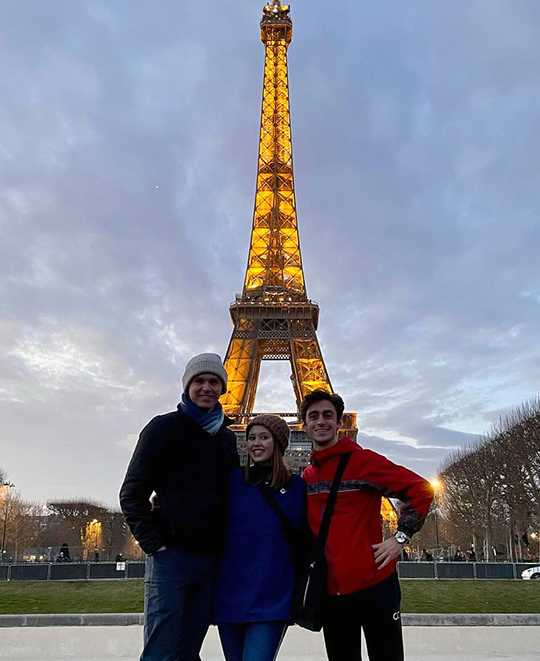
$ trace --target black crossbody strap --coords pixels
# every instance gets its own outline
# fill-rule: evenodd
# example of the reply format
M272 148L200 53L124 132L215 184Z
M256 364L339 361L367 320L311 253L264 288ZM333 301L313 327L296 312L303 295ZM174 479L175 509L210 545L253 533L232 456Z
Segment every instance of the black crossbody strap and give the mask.
M316 543L320 550L324 549L329 530L330 523L338 493L339 488L343 475L345 469L351 455L351 453L341 455L332 484L324 512L319 532Z
M292 522L275 500L271 492L271 488L266 486L259 486L261 494L278 518L280 522L286 538L291 545L293 545L295 540L296 532L295 528Z

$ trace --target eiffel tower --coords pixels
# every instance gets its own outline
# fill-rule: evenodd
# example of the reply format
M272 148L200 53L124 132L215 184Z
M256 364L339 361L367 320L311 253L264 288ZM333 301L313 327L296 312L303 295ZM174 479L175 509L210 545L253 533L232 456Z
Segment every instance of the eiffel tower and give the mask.
M229 308L234 327L224 362L228 375L228 391L221 400L225 412L243 429L252 415L262 360L290 360L292 373L291 378L298 410L302 397L318 388L333 392L316 333L319 317L319 306L307 297L298 233L294 183L288 81L287 49L292 39L292 22L289 15L289 7L274 0L264 7L260 24L262 41L265 47L265 58L256 190L251 239L243 290ZM356 438L356 414L345 413L343 432ZM290 427L299 431L302 425L298 421Z

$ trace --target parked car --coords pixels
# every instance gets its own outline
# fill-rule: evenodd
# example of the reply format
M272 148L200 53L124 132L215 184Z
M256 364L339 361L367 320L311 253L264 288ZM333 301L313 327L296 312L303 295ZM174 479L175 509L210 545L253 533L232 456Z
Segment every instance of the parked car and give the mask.
M521 574L522 579L527 580L540 579L540 566L534 566L536 567L531 567L523 571Z

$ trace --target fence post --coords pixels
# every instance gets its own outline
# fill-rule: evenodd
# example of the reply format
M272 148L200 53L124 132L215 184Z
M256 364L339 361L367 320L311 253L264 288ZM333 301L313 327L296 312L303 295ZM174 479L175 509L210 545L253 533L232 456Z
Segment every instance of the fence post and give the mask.
M434 575L435 579L437 579L439 578L438 573L438 564L436 561L434 564Z
M51 580L52 570L52 563L49 562L48 564L47 575L47 580Z
M86 575L86 580L90 580L90 564L88 561L86 564L87 568Z
M11 580L11 570L12 566L10 563L7 568L7 571L6 580L9 581Z
M517 572L516 563L512 563L512 567L513 577L515 579L517 579Z

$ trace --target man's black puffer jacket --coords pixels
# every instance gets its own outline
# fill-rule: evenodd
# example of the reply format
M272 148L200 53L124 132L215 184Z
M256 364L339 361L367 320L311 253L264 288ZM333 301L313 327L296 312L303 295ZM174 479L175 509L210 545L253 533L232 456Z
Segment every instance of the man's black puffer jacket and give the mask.
M149 555L164 545L179 548L200 554L213 554L218 551L224 534L229 472L239 465L235 434L226 428L232 421L227 418L218 432L212 436L180 410L152 419L141 433L120 492L120 504L130 529L143 550ZM156 494L150 503L152 492Z

